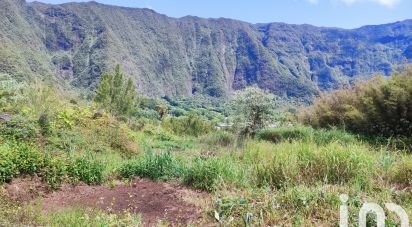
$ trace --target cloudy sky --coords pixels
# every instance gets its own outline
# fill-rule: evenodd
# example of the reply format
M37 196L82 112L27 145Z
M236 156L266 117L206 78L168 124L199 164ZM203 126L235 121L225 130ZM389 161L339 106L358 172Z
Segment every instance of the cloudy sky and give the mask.
M222 17L238 19L254 23L275 22L282 22L298 24L311 24L319 26L327 26L349 28L354 28L364 25L388 23L408 19L412 19L412 0L252 0L145 0L97 0L97 2L114 5L144 8L150 8L164 14L174 17L179 17L190 15L212 18ZM37 0L50 3L61 3L68 2L71 0Z

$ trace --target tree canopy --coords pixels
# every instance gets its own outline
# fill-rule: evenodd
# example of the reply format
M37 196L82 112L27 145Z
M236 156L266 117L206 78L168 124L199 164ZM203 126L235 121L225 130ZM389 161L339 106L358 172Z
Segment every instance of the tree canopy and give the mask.
M131 78L126 79L120 69L120 65L116 65L115 69L114 74L110 73L104 73L102 74L99 86L96 91L95 101L101 105L102 107L115 114L125 115L129 115L131 111L136 105L137 97L138 95L136 91L135 86Z
M236 92L234 96L232 104L235 111L236 116L240 118L239 120L243 121L245 125L245 129L250 133L252 133L258 129L265 127L272 115L275 108L275 96L257 87L249 87L241 91Z

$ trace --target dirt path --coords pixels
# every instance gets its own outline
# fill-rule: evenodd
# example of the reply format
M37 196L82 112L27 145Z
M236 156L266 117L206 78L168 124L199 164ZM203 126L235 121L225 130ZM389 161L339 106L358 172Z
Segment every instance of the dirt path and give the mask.
M43 210L46 212L56 211L71 207L86 207L99 208L111 213L119 213L127 211L141 215L144 226L152 226L156 224L161 220L166 220L170 223L175 224L187 224L191 223L196 226L201 220L202 216L200 208L195 205L193 201L200 201L208 196L207 194L199 192L174 184L158 182L142 179L136 179L129 185L121 184L116 186L112 189L104 186L90 186L86 185L72 186L63 186L61 190L42 195ZM23 195L25 190L20 181L17 186L12 183L7 189L12 198L17 188L19 193L19 197Z

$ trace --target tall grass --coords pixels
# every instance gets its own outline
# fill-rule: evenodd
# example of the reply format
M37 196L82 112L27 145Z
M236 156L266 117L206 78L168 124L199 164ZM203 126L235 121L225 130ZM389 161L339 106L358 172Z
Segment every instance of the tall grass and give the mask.
M171 117L167 118L162 122L162 126L178 135L185 136L185 135L190 136L198 137L198 136L206 134L214 130L214 126L212 122L202 116L201 116L196 113L192 113L187 116L177 117Z
M322 145L334 142L339 142L337 143L344 144L359 143L359 139L355 135L336 129L324 130L326 129L314 129L310 127L299 126L295 127L291 127L275 128L264 129L257 132L256 137L258 139L268 141L275 143L286 141L294 141L313 142L319 145Z
M234 145L236 141L236 137L232 133L225 131L222 130L222 131L213 132L206 135L201 138L202 142L210 146L219 147L227 147L232 146Z
M412 185L412 159L410 156L406 156L401 159L401 160L394 164L391 170L390 175L390 180L391 182L396 184L400 184L404 187L411 187Z
M185 173L183 181L187 185L189 185L195 188L211 192L211 191L215 191L219 187L221 183L239 186L242 185L246 185L245 173L239 164L232 160L222 157L218 159L214 158L196 158L187 169Z
M164 152L159 154L155 154L149 150L144 156L140 156L133 160L128 161L120 167L119 172L121 177L129 178L137 176L150 178L155 180L160 179L166 180L179 177L182 175L184 168L180 162L169 152Z
M301 142L293 141L273 145L266 143L253 143L248 145L245 152L245 158L250 164L255 166L256 184L261 186L268 185L277 188L283 188L303 183L305 184L314 185L318 183L333 184L358 183L365 187L369 185L368 179L373 176L373 167L377 167L377 161L374 155L369 152L367 146L349 144L345 146L338 143L332 143L320 146L313 142Z

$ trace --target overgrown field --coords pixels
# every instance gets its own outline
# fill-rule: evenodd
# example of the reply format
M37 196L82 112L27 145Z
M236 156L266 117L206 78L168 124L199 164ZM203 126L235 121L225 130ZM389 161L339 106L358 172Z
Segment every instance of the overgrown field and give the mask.
M355 225L358 221L358 211L365 201L381 204L393 202L403 207L412 218L412 157L404 133L401 137L380 135L375 137L347 132L338 124L334 127L305 126L294 117L295 111L280 105L261 107L276 110L265 113L272 118L250 121L237 119L240 115L210 101L198 99L139 99L133 111L123 116L101 106L98 102L87 101L37 82L33 85L16 88L9 86L0 87L0 108L0 183L6 185L16 178L37 176L51 191L58 190L63 184L114 185L120 181L128 182L135 177L147 178L156 181L169 181L207 192L210 196L209 201L201 207L206 216L203 222L237 226L242 225L264 226L283 225L310 226L338 226L339 220L340 194L349 194L350 223ZM13 201L3 193L0 197L0 225L103 226L127 226L141 223L139 215L128 213L118 215L90 209L74 209L44 214L37 205ZM400 221L395 215L388 215L387 226L398 226ZM168 114L158 114L168 108ZM405 146L399 146L400 141L404 141ZM371 216L368 221L373 224L374 220Z

